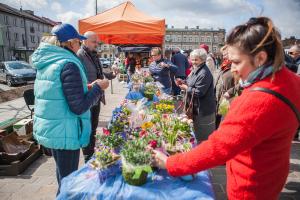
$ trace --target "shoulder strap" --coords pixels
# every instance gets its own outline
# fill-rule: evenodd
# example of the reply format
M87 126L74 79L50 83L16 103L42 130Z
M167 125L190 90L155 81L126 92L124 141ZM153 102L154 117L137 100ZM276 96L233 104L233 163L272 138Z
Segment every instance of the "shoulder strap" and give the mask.
M272 95L278 98L279 99L291 108L294 113L295 114L297 119L300 125L300 113L299 111L293 103L288 99L282 95L277 92L276 92L273 90L271 90L267 88L260 87L256 87L250 90L253 91L258 91L267 93Z

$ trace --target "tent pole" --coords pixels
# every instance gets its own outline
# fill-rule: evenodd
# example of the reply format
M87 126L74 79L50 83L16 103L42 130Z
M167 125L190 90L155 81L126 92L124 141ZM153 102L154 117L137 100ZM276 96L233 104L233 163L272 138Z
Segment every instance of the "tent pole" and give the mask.
M95 13L96 11L95 15L97 15L97 0L95 0L95 4L96 8L95 6Z

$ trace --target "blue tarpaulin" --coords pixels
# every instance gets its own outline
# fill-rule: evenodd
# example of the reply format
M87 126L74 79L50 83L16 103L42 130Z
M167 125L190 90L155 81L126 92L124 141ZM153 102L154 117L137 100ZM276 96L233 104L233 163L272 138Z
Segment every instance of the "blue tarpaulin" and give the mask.
M204 171L197 174L194 180L190 181L183 181L182 179L169 176L165 170L160 170L157 172L149 175L146 185L140 186L131 186L125 182L120 172L116 176L112 176L107 179L101 184L99 178L98 173L99 172L89 167L87 163L85 166L71 174L62 180L60 195L56 198L59 200L119 200L179 200L214 200L214 195L208 171Z

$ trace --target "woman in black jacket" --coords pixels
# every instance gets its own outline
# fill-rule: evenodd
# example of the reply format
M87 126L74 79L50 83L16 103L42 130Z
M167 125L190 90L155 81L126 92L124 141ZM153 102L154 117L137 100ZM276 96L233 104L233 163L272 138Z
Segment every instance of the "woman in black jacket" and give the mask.
M216 107L214 91L214 85L213 76L208 68L205 63L207 55L206 51L203 49L195 49L190 55L191 61L193 65L193 70L187 79L185 84L182 80L177 79L176 83L181 89L186 91L186 101L187 107L193 107L192 113L192 117L194 125L194 130L196 138L198 143L207 139L210 134L215 130L215 117ZM192 106L190 103L192 100Z

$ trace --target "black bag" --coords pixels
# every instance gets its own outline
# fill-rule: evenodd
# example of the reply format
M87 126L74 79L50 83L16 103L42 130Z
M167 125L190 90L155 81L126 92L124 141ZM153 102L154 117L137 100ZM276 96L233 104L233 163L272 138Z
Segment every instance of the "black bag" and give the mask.
M188 101L189 97L188 99L188 93L186 93L185 101L185 105L184 109L185 113L189 119L193 119L193 112L194 108L193 110L194 105L193 100L194 102L194 90L193 90L191 98L189 102Z

